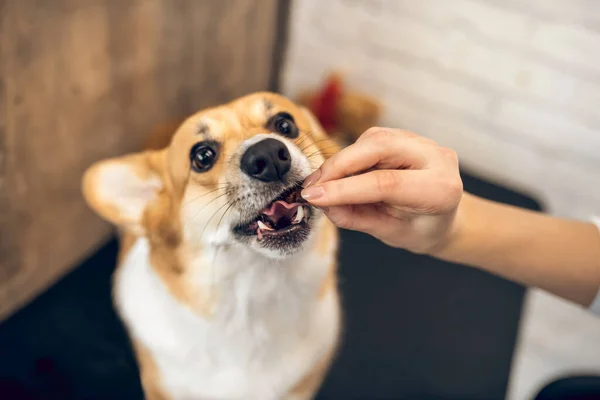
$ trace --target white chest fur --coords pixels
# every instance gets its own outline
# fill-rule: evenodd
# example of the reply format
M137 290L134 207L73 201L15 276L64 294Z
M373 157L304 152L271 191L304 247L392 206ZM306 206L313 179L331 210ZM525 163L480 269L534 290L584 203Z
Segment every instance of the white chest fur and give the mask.
M115 302L131 336L149 349L156 363L163 388L174 400L185 399L286 399L286 393L321 360L331 351L336 342L339 328L339 314L337 294L333 290L320 299L317 294L332 260L309 253L271 266L263 257L241 258L240 254L229 254L230 258L237 260L234 272L224 267L215 279L218 284L219 302L212 318L205 319L194 313L190 308L173 298L148 263L149 248L146 239L139 239L124 260L115 283ZM231 259L222 264L230 266Z

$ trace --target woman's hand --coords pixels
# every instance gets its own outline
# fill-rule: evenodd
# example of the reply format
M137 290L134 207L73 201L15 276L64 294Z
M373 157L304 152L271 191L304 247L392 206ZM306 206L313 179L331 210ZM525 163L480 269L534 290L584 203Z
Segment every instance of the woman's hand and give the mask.
M409 132L383 128L372 128L363 134L356 143L339 152L324 163L320 169L306 179L303 195L310 203L325 210L330 220L340 227L369 233L389 245L432 255L444 260L480 268L489 272L528 286L535 286L585 306L592 304L600 286L600 236L597 227L591 222L561 219L544 214L486 200L463 192L457 157L454 151L440 146L434 142Z
M389 245L418 253L432 253L444 246L456 229L455 217L463 192L457 156L453 150L443 147L428 139L406 131L384 128L370 128L356 142L333 156L305 180L302 196L310 203L324 210L329 219L339 227L368 233Z

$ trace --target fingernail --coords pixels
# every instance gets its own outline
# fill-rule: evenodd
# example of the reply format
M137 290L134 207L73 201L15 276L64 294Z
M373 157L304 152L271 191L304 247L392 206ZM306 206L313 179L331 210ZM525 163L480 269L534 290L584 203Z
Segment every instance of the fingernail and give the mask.
M324 192L324 188L321 186L312 186L302 190L301 195L305 200L313 200L318 198L322 196Z
M318 169L317 170L308 176L304 181L302 185L303 188L306 188L315 183L318 181L321 175L321 171L322 170Z

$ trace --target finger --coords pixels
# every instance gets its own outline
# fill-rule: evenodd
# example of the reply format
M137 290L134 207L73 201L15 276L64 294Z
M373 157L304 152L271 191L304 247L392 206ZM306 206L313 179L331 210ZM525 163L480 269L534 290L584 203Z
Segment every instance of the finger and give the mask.
M398 129L389 128L383 127L371 127L362 134L361 134L357 140L357 142L379 136L380 135L393 135L396 137L401 137L405 138L410 139L420 138L421 136L409 131Z
M308 187L302 191L302 196L311 204L321 207L327 207L345 205L378 203L382 202L424 212L436 211L444 207L445 193L442 191L445 187L444 181L439 181L431 177L428 171L412 170L376 170L367 173L346 178L326 182Z
M325 213L329 220L337 226L344 229L359 231L373 235L375 235L389 217L385 218L386 216L379 211L375 205L367 204L365 205L350 205L331 207Z
M335 154L330 158L314 173L307 177L303 186L306 187L312 184L343 178L376 167L382 169L424 169L433 158L431 149L426 145L417 141L385 131L379 135L373 134L368 138L353 144Z
M384 141L397 140L406 140L415 141L428 146L439 146L438 143L431 139L409 131L397 129L377 127L374 127L369 129L358 138L356 142L360 142L366 140L378 140L380 139Z

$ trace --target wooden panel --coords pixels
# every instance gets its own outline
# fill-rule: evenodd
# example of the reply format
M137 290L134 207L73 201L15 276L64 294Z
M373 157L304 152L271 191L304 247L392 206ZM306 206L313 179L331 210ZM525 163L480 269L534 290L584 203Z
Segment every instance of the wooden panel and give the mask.
M171 0L0 0L0 181L0 318L7 315L53 282L103 241L111 229L86 207L80 193L80 179L85 168L98 159L139 149L149 132L159 126L206 106L216 104L253 91L267 89L270 81L277 21L277 0L229 0L225 1Z

